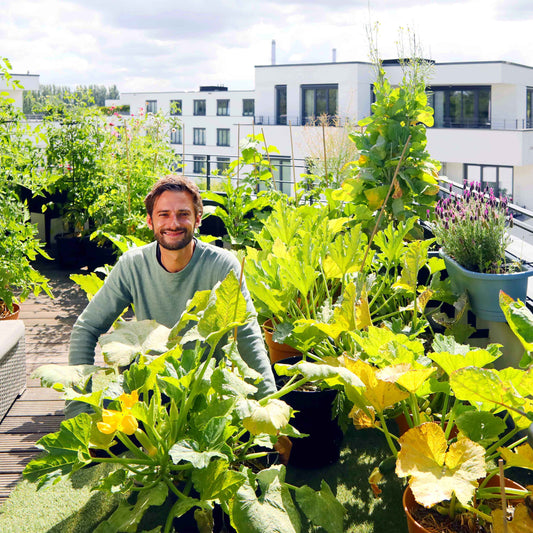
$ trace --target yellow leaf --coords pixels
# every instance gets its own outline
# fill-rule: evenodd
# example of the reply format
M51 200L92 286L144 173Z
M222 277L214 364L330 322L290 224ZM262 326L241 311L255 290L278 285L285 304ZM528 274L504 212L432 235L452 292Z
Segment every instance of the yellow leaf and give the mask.
M354 425L357 429L373 428L374 427L379 426L379 422L376 424L375 417L375 410L369 406L368 411L368 415L364 410L360 409L355 405L350 412L348 417L352 418Z
M370 326L372 326L372 322L370 312L368 298L367 294L366 289L363 289L360 299L356 306L356 328L360 330L365 329Z
M526 443L512 450L500 447L498 450L506 462L506 467L515 466L533 470L533 448L528 444Z
M517 505L515 509L512 521L506 523L506 529L504 529L503 520L503 511L500 509L492 510L492 515L493 525L492 523L493 533L503 533L507 530L507 533L533 533L533 519L529 513L525 504L522 503Z

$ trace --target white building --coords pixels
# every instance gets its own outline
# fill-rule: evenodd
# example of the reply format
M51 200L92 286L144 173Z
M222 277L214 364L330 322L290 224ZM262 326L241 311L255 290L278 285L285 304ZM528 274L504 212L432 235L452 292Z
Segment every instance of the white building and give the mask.
M142 107L149 111L161 110L169 114L172 101L180 107L184 133L174 135L172 141L177 152L185 155L186 173L200 176L209 160L209 168L222 168L226 161L238 155L238 140L253 132L264 133L267 144L276 146L281 152L273 161L281 169L278 177L289 189L292 178L290 160L297 161L298 175L304 171L304 160L309 154L308 134L315 117L325 114L354 122L369 115L375 71L373 64L362 62L334 62L315 64L262 65L255 68L255 91L230 91L222 87L205 87L196 92L148 93L122 93L119 104L130 104L132 114ZM533 195L528 184L533 182L533 67L500 61L488 62L435 63L428 84L435 113L435 127L428 129L428 150L433 158L441 161L443 174L460 183L464 178L480 181L512 196L515 204L533 209ZM395 61L385 61L384 67L391 84L399 83L402 76L401 66Z
M11 74L11 78L10 82L17 81L21 84L22 88L13 87L11 83L7 83L3 75L0 75L0 92L7 92L8 96L14 100L14 106L22 110L23 106L23 90L32 90L39 91L39 75L34 75L27 73L29 74Z

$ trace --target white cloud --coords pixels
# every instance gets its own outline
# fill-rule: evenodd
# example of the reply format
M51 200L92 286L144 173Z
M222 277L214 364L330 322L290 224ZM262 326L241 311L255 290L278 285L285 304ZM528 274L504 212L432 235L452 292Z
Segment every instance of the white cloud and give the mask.
M0 53L10 59L16 72L29 72L41 74L41 83L117 85L121 91L192 90L203 84L225 84L234 89L253 89L254 65L270 64L271 40L276 39L277 63L330 61L335 47L338 61L367 61L369 56L366 26L379 20L379 49L383 58L397 57L398 27L412 27L427 56L437 61L504 60L533 65L533 33L529 28L533 15L533 3L529 0L440 0L429 3L422 0L253 0L246 2L234 0L154 0L150 3L132 0L4 0L0 31Z

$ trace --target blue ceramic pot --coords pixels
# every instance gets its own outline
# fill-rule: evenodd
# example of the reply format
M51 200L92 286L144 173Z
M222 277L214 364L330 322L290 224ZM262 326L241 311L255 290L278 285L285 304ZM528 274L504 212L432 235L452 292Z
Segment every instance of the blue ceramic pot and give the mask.
M519 299L525 302L527 291L528 278L533 274L533 270L524 270L512 273L494 274L486 274L467 270L450 257L441 249L439 253L445 262L447 272L451 280L454 290L459 293L466 292L469 298L470 306L477 317L496 322L507 322L499 304L499 295L500 289L514 299Z

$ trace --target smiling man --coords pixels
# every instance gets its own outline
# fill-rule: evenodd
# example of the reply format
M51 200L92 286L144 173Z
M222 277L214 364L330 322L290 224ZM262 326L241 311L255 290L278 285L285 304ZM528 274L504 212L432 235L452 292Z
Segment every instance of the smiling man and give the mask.
M137 320L151 319L170 328L175 325L195 292L199 290L210 290L232 270L240 277L240 265L235 256L230 252L205 243L194 238L194 232L201 222L203 206L198 187L190 180L182 176L172 175L159 180L145 198L148 225L154 233L155 241L147 245L130 250L121 256L102 287L89 303L74 325L70 341L69 364L74 365L94 363L95 349L99 336L108 331L123 309L133 303ZM275 391L274 379L259 326L255 319L238 329L237 338L239 352L248 365L262 374L264 380L259 383L258 398ZM71 402L65 409L66 417L72 417L82 411L84 405L80 402ZM256 313L249 293L244 282L242 290L250 312Z

